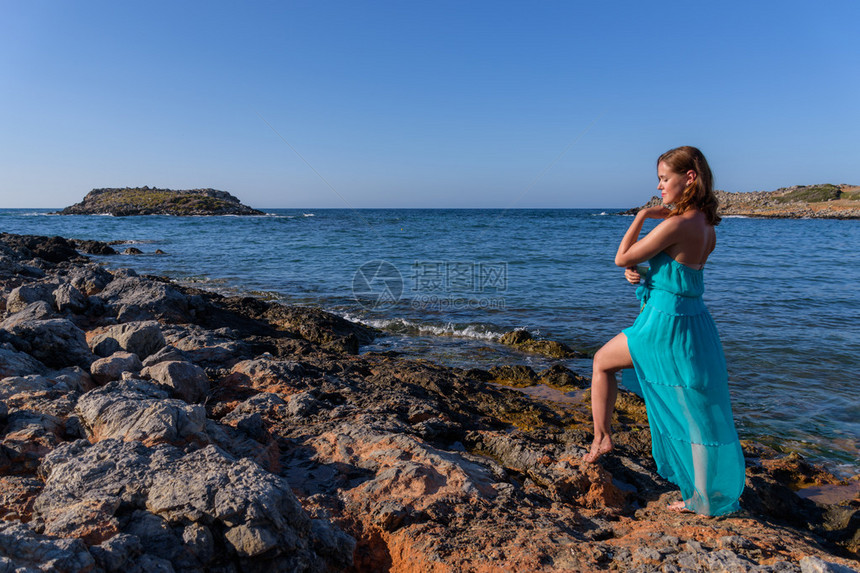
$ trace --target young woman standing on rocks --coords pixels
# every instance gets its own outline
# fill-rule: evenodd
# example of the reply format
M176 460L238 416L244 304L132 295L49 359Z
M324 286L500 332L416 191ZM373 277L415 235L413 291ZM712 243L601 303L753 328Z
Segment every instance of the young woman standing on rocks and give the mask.
M585 461L594 462L613 448L610 425L617 392L616 373L624 368L623 385L645 398L652 439L652 452L660 474L680 487L683 501L668 506L675 511L689 510L708 515L722 515L736 510L744 484L744 461L732 415L724 355L716 327L702 300L704 264L716 245L715 227L720 221L710 168L701 152L693 147L680 147L664 153L656 162L663 205L639 210L623 238L615 258L615 265L626 267L625 278L638 285L637 294L643 308L635 323L604 345L593 358L592 403L595 437ZM639 239L645 218L663 219L651 232ZM650 267L645 276L640 276L635 265L648 260Z

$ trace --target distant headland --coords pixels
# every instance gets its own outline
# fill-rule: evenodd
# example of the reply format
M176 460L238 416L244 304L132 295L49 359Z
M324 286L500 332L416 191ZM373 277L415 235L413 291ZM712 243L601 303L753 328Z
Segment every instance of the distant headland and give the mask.
M771 191L735 192L715 191L720 206L718 212L722 216L740 216L764 218L818 218L841 219L860 219L860 186L848 185L819 184L815 185L786 187ZM620 214L634 214L643 208L661 204L660 196L654 196L647 204L623 212Z
M265 213L242 204L239 199L227 192L213 189L174 190L145 187L92 189L83 200L58 212L62 215L80 215L107 214L115 216L158 215L191 216L210 215L265 215Z

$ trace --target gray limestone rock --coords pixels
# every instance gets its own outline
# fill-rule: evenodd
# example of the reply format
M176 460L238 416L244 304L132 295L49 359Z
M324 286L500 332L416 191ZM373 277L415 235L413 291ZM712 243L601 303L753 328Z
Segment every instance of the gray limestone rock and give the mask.
M189 362L175 361L164 361L143 369L141 376L149 378L163 386L168 387L175 396L189 403L202 402L209 393L209 381L205 371L198 366Z
M56 309L60 312L64 312L68 311L75 314L80 314L86 311L88 304L87 297L78 289L69 283L63 283L55 290L52 293L53 302Z
M16 351L10 344L8 346L0 348L0 379L10 376L19 376L33 374L45 374L48 370L42 363L28 354Z
M167 443L183 445L189 442L209 442L204 431L206 423L205 409L201 406L188 404L180 400L168 398L167 393L148 381L131 379L111 382L104 386L88 392L79 398L75 411L91 439L98 441L109 438L128 440L139 440L148 444Z
M143 366L146 367L152 366L161 362L172 361L190 361L188 355L184 352L170 345L168 345L163 347L143 360Z
M95 562L82 539L66 539L38 534L29 527L19 523L0 521L0 571L7 571L11 572L48 571L59 573L77 573L94 570Z
M44 301L37 301L28 305L24 308L14 313L7 316L0 325L0 329L10 330L17 325L30 321L51 318L55 316L55 312L49 303Z
M132 353L122 351L118 351L108 357L99 359L93 362L90 368L91 373L94 381L99 384L104 384L108 382L121 379L123 372L139 373L142 369L142 365L137 355Z
M815 556L806 556L800 560L801 573L856 573L860 571L860 567L854 568L827 561Z
M157 319L162 319L170 322L185 323L190 321L188 297L169 284L139 277L114 278L98 296L105 302L106 307L119 321L124 322Z
M53 283L29 283L17 287L12 290L7 297L6 302L7 312L16 313L22 310L32 303L42 301L52 305L54 301L51 293L60 285Z
M94 358L87 344L84 332L67 319L49 319L45 320L29 320L18 323L7 330L14 336L13 343L18 349L29 354L47 366L58 368L75 365L88 369Z
M159 325L156 321L140 321L121 324L101 329L89 341L92 351L99 356L106 357L119 350L123 350L135 354L142 360L165 346L165 341Z
M78 366L72 366L51 373L47 376L58 384L63 384L72 391L84 393L96 387L96 385L89 373Z
M0 399L6 399L24 393L44 392L49 390L56 384L44 376L38 375L30 375L28 376L14 376L3 378L0 382Z
M705 558L701 560L702 564L706 566L708 571L716 573L740 573L748 571L756 565L748 559L727 549L720 549L709 553Z
M234 460L212 445L183 457L168 471L158 475L152 485L146 504L148 510L173 522L219 523L224 529L224 537L233 551L242 558L264 558L277 566L275 570L285 571L310 569L317 558L310 548L308 541L311 523L284 479L264 471L248 459Z
M94 264L87 264L89 265L75 267L69 271L65 278L69 283L85 295L90 296L97 294L102 291L113 278L111 274L102 267Z

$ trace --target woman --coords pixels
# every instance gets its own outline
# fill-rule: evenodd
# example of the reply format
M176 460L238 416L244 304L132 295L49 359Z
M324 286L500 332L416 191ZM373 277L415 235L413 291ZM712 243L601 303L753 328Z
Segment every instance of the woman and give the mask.
M614 264L626 268L625 278L638 286L637 295L644 305L635 323L604 345L594 356L592 386L594 441L584 461L594 462L613 448L610 425L617 392L616 372L625 369L622 383L645 399L652 436L652 452L660 474L680 487L683 500L668 507L676 511L690 510L707 515L721 515L737 510L744 483L744 460L732 418L725 361L717 329L702 300L704 265L716 245L715 226L720 222L710 168L700 150L686 146L667 151L657 161L657 172L663 205L640 210L621 241ZM663 219L650 233L638 239L645 219ZM650 268L644 277L640 276L635 265L649 260Z

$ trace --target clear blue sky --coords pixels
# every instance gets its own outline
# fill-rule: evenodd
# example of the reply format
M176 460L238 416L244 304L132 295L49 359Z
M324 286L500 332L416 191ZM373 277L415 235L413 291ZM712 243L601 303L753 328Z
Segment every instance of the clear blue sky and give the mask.
M156 2L0 0L0 207L62 207L76 202L93 187L150 186L178 189L208 186L229 191L255 207L625 207L642 203L655 193L654 158L666 149L683 144L699 145L711 162L719 188L731 191L770 190L794 184L860 183L860 1L850 0L814 3L789 1L721 2L485 2L481 1L389 2Z

